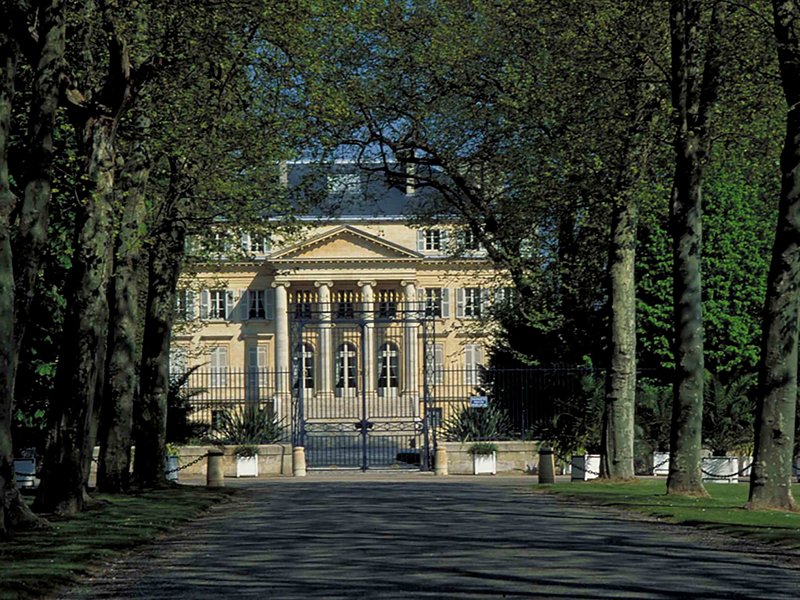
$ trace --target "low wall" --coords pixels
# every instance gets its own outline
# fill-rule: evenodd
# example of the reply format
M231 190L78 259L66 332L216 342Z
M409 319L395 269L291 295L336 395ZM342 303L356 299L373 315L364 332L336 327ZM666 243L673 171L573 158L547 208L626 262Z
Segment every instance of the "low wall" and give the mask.
M292 475L292 448L291 444L258 445L259 477L287 475ZM175 449L179 457L179 466L186 465L206 455L211 450L220 450L218 446L209 445L205 446L177 446ZM236 445L228 445L221 448L224 452L223 463L223 473L225 477L236 477L236 465L234 451ZM203 459L179 472L179 479L184 478L190 479L199 478L205 478L207 473L207 459ZM94 487L96 479L97 463L99 455L99 447L95 447L93 455L94 459L91 466L89 485Z
M536 441L504 441L500 442L492 442L497 446L496 461L497 473L534 474L538 472L538 451L540 443ZM439 442L447 450L448 464L448 472L452 475L471 475L473 471L473 460L469 450L473 444L469 442L465 443L457 442Z
M292 448L291 444L258 445L258 465L259 477L287 475L292 475ZM231 445L220 447L210 446L180 446L176 448L179 458L179 465L182 466L190 463L205 455L211 450L223 449L224 453L223 462L223 473L225 477L236 477L236 458L233 451L237 446ZM207 460L203 459L195 464L184 469L179 472L179 478L190 478L205 477L207 473Z

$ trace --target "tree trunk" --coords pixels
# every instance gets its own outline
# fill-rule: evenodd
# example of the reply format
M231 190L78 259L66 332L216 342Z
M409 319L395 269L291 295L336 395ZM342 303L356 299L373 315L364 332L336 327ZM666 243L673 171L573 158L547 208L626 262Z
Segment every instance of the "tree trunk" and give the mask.
M800 299L797 283L800 279L800 47L795 28L799 16L796 2L773 0L774 24L783 87L788 106L785 140L781 156L781 171L782 175L777 227L768 279L763 322L762 348L760 361L754 460L750 485L749 508L797 509L791 490L791 484L797 396L798 322Z
M149 282L143 341L140 384L140 398L135 408L134 440L136 448L134 467L134 478L137 485L144 487L161 486L164 482L164 465L166 434L167 397L169 385L169 361L171 328L174 320L175 296L186 232L184 224L173 215L162 223L150 252L149 263Z
M719 41L722 37L719 5L714 1L706 35L704 52L701 43L701 2L697 0L672 0L670 8L670 24L672 67L672 101L675 125L675 168L670 210L670 222L673 241L673 272L674 332L673 352L675 364L669 474L667 485L669 494L707 495L700 472L704 371L701 260L702 232L702 186L703 170L710 148L710 114L717 96L720 61Z
M107 493L119 493L128 488L131 457L133 409L137 386L137 339L139 290L138 283L143 241L141 227L145 220L145 189L149 171L147 159L140 144L126 168L123 179L126 196L122 220L116 242L114 274L109 286L110 321L109 326L109 340L106 364L106 398L104 403L100 428L100 457L98 471L98 490Z
M54 154L53 143L53 133L62 80L63 60L65 41L65 20L63 0L43 0L39 35L42 45L32 92L28 137L29 151L26 159L25 188L14 243L14 270L16 291L15 304L15 339L17 360L21 349L32 302L34 297L36 280L46 242L49 218L48 207L51 195L52 167Z
M97 381L98 366L103 364L104 355L98 354L103 350L107 326L106 311L107 262L109 241L108 221L114 178L113 146L114 124L110 118L96 117L89 120L82 132L84 141L91 144L92 151L86 175L93 188L88 198L76 205L76 234L73 266L68 285L68 307L55 387L62 395L59 402L51 411L48 421L50 432L43 466L42 481L38 491L35 506L39 511L72 514L84 508L85 462Z
M16 204L16 196L11 192L8 158L8 145L10 137L17 66L20 56L20 48L12 31L13 27L26 31L22 14L4 14L4 21L0 26L0 537L13 530L45 523L32 513L21 497L16 484L13 458L12 427L14 404L14 373L17 357L14 339L15 323L14 307L15 301L15 290L11 234L11 216Z
M626 193L614 205L612 215L612 233L610 251L610 304L611 308L610 365L606 383L606 396L603 420L603 446L601 472L605 477L622 480L633 479L635 475L633 462L634 446L634 426L636 379L636 317L635 264L637 221L637 203L630 193Z

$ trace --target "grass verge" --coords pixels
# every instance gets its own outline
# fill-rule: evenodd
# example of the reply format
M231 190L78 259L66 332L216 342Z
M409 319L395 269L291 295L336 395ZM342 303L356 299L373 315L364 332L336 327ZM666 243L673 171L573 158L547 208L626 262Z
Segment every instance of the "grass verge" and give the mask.
M0 544L0 599L19 599L36 598L79 581L94 569L132 548L152 541L160 535L180 524L192 520L213 505L229 497L231 490L187 486L178 486L173 488L123 496L97 496L103 503L70 519L52 519L50 528L19 533Z
M665 480L640 480L632 483L610 483L592 482L566 483L539 487L541 491L567 497L594 504L634 511L663 521L681 524L793 549L800 549L800 514L777 511L751 511L743 509L748 497L748 484L707 483L706 488L712 498L696 498L667 496ZM794 498L800 497L800 485L793 485Z

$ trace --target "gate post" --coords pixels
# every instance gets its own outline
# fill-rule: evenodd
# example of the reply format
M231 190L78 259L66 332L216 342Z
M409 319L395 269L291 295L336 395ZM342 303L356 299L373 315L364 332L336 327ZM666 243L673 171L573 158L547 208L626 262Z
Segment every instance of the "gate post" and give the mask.
M292 452L292 466L293 476L298 477L305 477L307 473L306 468L305 452L303 446L294 446Z
M449 474L447 452L443 446L440 445L436 447L434 461L434 474L437 476L445 476Z
M553 450L547 445L542 445L539 449L538 480L538 484L551 484L555 483L555 474Z

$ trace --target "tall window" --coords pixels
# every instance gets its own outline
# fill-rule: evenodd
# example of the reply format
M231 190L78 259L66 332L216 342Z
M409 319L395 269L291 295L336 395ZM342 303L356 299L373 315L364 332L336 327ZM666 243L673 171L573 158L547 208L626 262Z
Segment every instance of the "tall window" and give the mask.
M339 346L336 353L336 371L335 376L337 393L344 395L354 394L356 390L357 372L357 353L356 348L352 343L346 342Z
M263 235L255 233L244 233L242 237L242 246L245 252L247 252L258 255L261 254L267 254L271 248L271 243L269 238Z
M464 250L469 251L477 251L481 250L481 245L479 240L472 230L467 228L463 230L462 238L463 242Z
M296 347L293 359L293 385L295 389L299 388L302 382L303 389L310 390L314 389L314 350L311 344L307 343L302 343Z
M248 319L265 319L266 317L265 290L248 290Z
M354 318L354 302L355 300L353 291L341 291L336 294L335 314L337 318L344 319L350 319Z
M399 366L399 353L397 345L391 342L387 342L380 346L378 354L378 388L384 390L389 390L396 391L399 384L398 378Z
M210 290L209 295L209 305L208 318L213 319L226 319L228 313L226 299L227 301L227 290L221 289Z
M462 316L468 318L480 318L481 312L482 292L480 287L463 288L463 305Z
M210 352L210 387L223 387L227 385L228 367L228 351L227 347L213 347Z
M267 381L268 377L267 368L267 347L263 346L251 346L248 350L248 365L247 369L248 373L248 386L251 392L256 392L256 396L259 389L263 389L267 387Z
M191 290L181 289L176 291L176 318L179 320L190 320L195 318L195 292Z
M378 318L384 318L388 319L395 318L397 314L397 295L395 291L391 290L382 290L378 292L376 300L376 314Z
M423 295L425 306L425 315L434 317L449 318L449 288L425 288Z
M483 362L481 346L476 344L468 344L464 346L465 366L465 383L469 385L477 385L479 382L479 377Z

